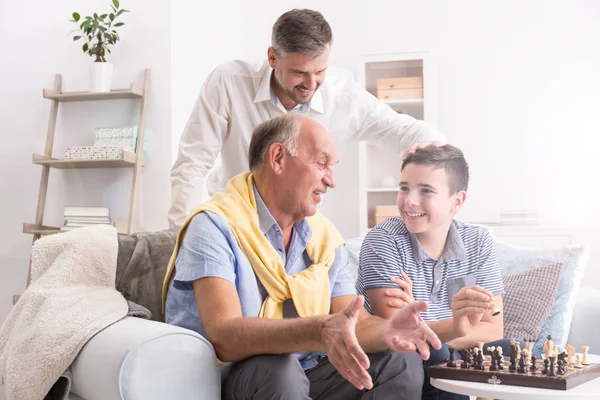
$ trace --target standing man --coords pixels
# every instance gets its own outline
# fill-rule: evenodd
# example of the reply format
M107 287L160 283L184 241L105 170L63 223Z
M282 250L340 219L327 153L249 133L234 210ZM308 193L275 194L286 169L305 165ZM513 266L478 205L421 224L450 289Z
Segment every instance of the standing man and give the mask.
M260 66L241 61L231 61L216 68L205 81L181 138L178 158L172 169L172 201L169 213L169 222L172 227L181 225L192 209L202 202L202 194L209 170L215 166L208 179L207 187L209 195L224 189L228 180L248 168L248 148L253 129L266 120L293 111L319 122L330 132L336 147L341 151L347 143L365 140L373 144L393 150L400 154L407 150L446 140L443 135L431 129L426 123L396 112L362 88L348 74L342 75L327 71L332 41L332 30L320 12L304 9L295 9L281 15L274 25L272 32L272 45L268 49L268 60ZM223 165L215 165L215 161L220 154Z

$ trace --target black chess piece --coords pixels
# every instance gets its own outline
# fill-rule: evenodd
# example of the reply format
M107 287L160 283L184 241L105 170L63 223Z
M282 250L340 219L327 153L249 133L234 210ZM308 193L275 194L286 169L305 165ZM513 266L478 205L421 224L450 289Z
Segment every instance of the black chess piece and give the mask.
M477 363L477 359L473 349L469 349L468 351L469 351L471 363L471 368L475 368Z
M525 357L526 359L525 353L521 353L521 354L517 369L517 373L526 373L527 371L526 366L526 362Z
M495 350L491 352L490 351L491 362L489 370L492 371L497 371L499 370L498 365L498 354Z
M459 351L460 356L461 354L462 362L460 367L463 369L468 369L470 365L470 360L469 358L470 354L468 349L460 352Z
M475 368L477 370L485 370L484 363L485 358L482 350L480 350L477 354L477 360Z
M516 372L517 368L516 360L514 356L511 356L510 358L509 371L512 372Z
M531 357L531 363L530 370L531 372L535 372L537 369L536 362L537 360L535 356L533 354Z
M556 371L557 375L564 375L566 371L565 372L564 365L564 360L560 358L558 358L557 362L557 366Z
M556 357L557 356L552 356L554 357L550 357L550 364L547 376L555 376L557 375L555 367Z
M503 362L503 357L497 347L495 351L496 359L498 370L503 370L504 368L502 364Z
M455 354L454 356L455 349L451 347L449 347L449 360L446 365L448 366L446 367L456 367L455 358Z
M545 358L543 362L544 363L544 367L542 371L542 374L546 375L548 374L549 366L549 359L547 358Z

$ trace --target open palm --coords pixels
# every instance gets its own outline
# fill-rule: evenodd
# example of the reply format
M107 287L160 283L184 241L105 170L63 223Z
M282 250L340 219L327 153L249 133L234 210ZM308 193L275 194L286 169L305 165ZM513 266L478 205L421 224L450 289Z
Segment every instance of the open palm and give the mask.
M383 333L385 343L393 350L404 352L410 352L418 350L423 360L429 359L429 342L436 349L441 349L441 342L437 336L423 320L419 313L427 310L428 304L423 301L411 303L396 312L388 321Z

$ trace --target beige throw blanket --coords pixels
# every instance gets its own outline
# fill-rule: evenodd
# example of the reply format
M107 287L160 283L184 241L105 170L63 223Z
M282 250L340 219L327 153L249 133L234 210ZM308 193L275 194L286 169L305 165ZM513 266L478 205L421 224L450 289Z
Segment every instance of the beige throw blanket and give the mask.
M105 225L79 229L43 238L35 242L32 251L31 277L32 282L10 313L0 330L0 374L4 377L7 400L32 400L43 399L58 379L70 365L86 342L104 328L124 317L128 310L127 302L115 288L116 263L118 247L116 230L110 226Z

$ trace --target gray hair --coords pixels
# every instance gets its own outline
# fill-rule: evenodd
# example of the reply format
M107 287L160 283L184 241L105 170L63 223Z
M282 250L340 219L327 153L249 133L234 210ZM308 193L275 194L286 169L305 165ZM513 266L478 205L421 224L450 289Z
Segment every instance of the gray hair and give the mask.
M253 132L249 148L249 170L254 173L259 172L266 161L268 150L273 143L281 143L291 156L296 156L297 150L297 139L300 129L300 123L295 115L291 114L286 114L282 116L275 117L262 123L255 128Z
M285 53L298 53L307 54L313 57L317 57L323 53L327 45L332 44L332 34L331 27L320 12L307 9L294 9L281 15L273 26L272 33L272 46L278 55Z

